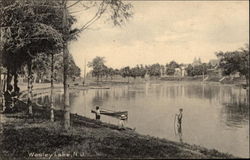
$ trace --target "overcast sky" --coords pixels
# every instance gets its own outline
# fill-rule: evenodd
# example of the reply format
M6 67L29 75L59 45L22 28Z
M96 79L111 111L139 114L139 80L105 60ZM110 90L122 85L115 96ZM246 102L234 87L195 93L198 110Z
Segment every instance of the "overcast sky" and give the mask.
M132 2L134 15L124 26L120 27L113 26L112 22L108 21L106 15L96 23L89 29L81 33L78 39L70 44L70 52L73 56L78 66L83 69L85 57L90 62L95 56L102 56L106 58L106 65L117 68L123 67L128 65L133 67L137 64L151 64L156 63L165 64L173 60L179 63L191 63L195 57L200 57L203 62L207 62L211 59L216 58L214 53L217 51L223 51L234 50L244 46L249 40L249 1L236 2L230 1L219 1L215 2L209 1L204 2L198 1L187 2L171 1L138 1ZM83 24L94 15L95 10L82 11L75 14L78 20L77 27ZM74 8L73 11L78 11L78 8Z

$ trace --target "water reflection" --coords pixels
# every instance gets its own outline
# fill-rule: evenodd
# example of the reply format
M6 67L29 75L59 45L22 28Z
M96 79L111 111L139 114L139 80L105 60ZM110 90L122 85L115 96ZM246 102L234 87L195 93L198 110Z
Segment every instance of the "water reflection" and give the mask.
M180 126L182 125L178 126L177 132L178 131L179 140L182 144L183 143L182 134L183 134L182 131L182 126Z
M246 125L248 124L249 116L249 106L243 103L224 103L222 108L221 111L221 115L222 119L221 119L227 126L232 127L242 127L242 125Z
M112 87L108 90L97 89L80 91L71 90L70 97L71 112L80 114L91 118L95 118L91 111L97 105L107 109L119 111L127 110L129 114L127 125L135 129L139 132L144 134L148 134L173 140L183 141L200 145L210 148L215 148L222 151L231 153L238 156L249 157L249 125L249 105L248 92L244 89L238 87L197 83L176 83L172 82L154 83L147 82L146 84L129 85ZM178 139L173 132L173 117L179 108L183 108L185 112L183 119L183 126L177 130ZM63 109L63 94L58 92L55 96L55 107ZM119 124L119 120L105 116L102 116L100 120L115 124ZM49 104L49 94L36 99L41 103Z

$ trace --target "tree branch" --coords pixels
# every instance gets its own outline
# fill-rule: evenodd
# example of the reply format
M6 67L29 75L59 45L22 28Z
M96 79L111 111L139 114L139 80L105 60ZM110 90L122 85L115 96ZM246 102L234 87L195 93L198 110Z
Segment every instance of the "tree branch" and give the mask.
M74 35L78 34L86 29L100 18L107 8L108 4L107 3L104 8L104 3L105 5L104 1L106 0L103 0L102 3L101 3L99 8L96 14L86 23L76 32L71 35L72 36L76 36Z
M82 1L79 0L78 1L71 5L67 7L67 9L72 7L79 3L80 2Z

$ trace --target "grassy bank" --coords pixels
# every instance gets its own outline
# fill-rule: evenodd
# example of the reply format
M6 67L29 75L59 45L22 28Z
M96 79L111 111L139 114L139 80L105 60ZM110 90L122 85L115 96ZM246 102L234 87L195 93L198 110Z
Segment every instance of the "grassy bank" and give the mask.
M178 159L183 158L233 158L232 155L221 153L215 150L211 150L201 147L184 143L173 142L163 139L138 134L134 130L127 128L124 130L120 130L118 126L96 121L92 119L86 118L75 114L71 114L71 127L69 130L65 130L60 126L63 126L63 111L55 111L55 122L50 122L49 109L45 108L34 107L34 116L31 117L26 114L27 110L26 106L20 102L19 107L19 112L14 114L1 114L1 124L0 155L2 159L44 158L48 158L50 157L54 159L69 158L101 158L99 159L108 158L174 158Z

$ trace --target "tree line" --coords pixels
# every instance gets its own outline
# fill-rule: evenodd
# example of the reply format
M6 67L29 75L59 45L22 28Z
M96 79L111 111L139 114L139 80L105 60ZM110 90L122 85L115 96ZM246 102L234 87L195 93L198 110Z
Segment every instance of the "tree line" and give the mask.
M125 78L127 78L131 77L135 79L139 77L144 79L147 74L150 77L159 77L164 74L165 75L172 76L176 73L176 68L180 68L184 66L184 64L178 64L177 62L173 61L164 65L157 63L150 65L145 65L139 64L134 67L127 66L119 69L106 66L105 63L105 57L100 57L96 56L92 61L88 63L88 67L92 68L92 76L97 78L97 81L104 77L108 78L109 76L112 81L114 75L119 75ZM188 76L195 76L205 74L207 74L207 70L212 68L212 65L209 63L203 63L201 64L196 66L192 66L190 63L186 68L185 66L185 72L186 70Z
M246 46L238 50L234 51L230 51L224 52L220 51L215 53L218 59L219 63L216 65L212 65L210 62L206 63L201 63L196 65L188 64L184 65L183 63L179 64L173 60L165 65L160 65L162 64L157 63L150 65L145 65L139 64L134 67L127 66L119 69L106 66L105 63L106 62L105 57L95 57L92 61L88 63L88 67L92 68L91 72L93 77L96 77L98 81L104 77L107 79L109 76L112 81L114 76L118 75L129 79L131 77L135 79L139 77L143 78L147 75L150 77L159 77L164 74L164 75L171 76L175 75L176 71L176 68L183 69L185 70L187 76L194 76L207 75L209 70L222 70L222 75L227 76L239 72L241 76L245 77L248 82L249 78L249 45Z

